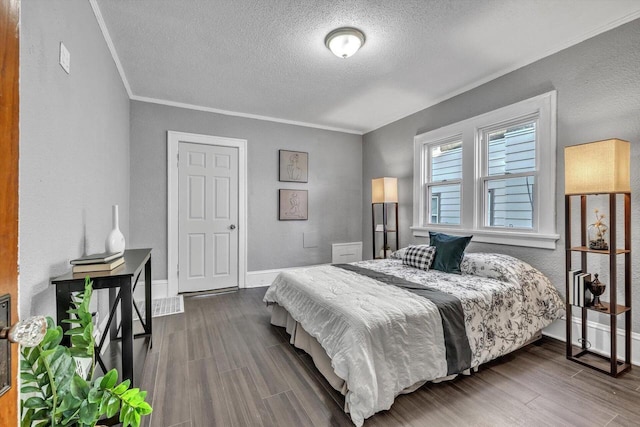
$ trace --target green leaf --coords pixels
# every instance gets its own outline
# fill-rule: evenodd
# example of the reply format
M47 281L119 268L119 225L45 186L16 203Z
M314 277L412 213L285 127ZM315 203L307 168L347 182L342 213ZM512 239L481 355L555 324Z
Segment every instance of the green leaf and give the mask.
M116 370L112 369L105 375L100 383L100 387L103 389L110 389L114 387L116 383L118 378L118 374Z
M110 418L117 414L120 408L120 400L119 398L115 396L111 396L108 401L107 406L106 414L108 418Z
M40 349L37 347L31 348L27 358L26 356L26 358L31 365L33 366L36 362L40 355Z
M68 364L73 362L66 348L60 346L56 348L51 356L47 356L47 360L49 361L49 369L55 376L57 372L62 372L68 369Z
M124 423L127 417L131 410L131 407L125 406L123 405L120 411L119 420L119 421Z
M127 402L130 406L135 407L137 407L140 403L144 401L144 399L138 391L137 393L136 393L129 398L128 398Z
M21 359L20 362L20 370L23 371L28 371L32 370L32 364L27 361L29 360ZM24 353L23 356L24 358Z
M130 380L126 380L120 384L114 389L113 388L113 393L120 395L125 392L128 388L130 384Z
M72 372L75 370L75 363L73 359L70 354L61 354L56 361L55 368L53 364L51 365L51 369L53 372L55 377L63 376Z
M71 393L76 399L83 400L87 398L89 391L89 387L86 381L78 375L74 375L71 384Z
M74 346L78 347L87 348L88 347L88 343L83 336L77 335L75 335L71 337L71 344Z
M28 382L37 382L37 380L36 376L30 373L26 372L21 372L20 376L21 380Z
M27 408L33 408L37 409L45 407L47 407L46 403L42 398L38 397L30 397L24 402L24 406Z
M36 411L32 408L31 408L26 411L24 411L24 407L22 407L22 414L21 427L30 427L32 423L33 416L35 412Z
M84 340L89 343L92 343L93 323L91 323L91 317L89 314L89 322L84 329L83 336Z
M143 401L138 407L138 411L143 415L147 415L151 413L152 412L152 408L149 403Z
M60 328L48 329L42 342L41 343L41 348L48 349L54 347L60 343L62 336L62 328L58 327Z
M84 328L80 327L76 327L74 328L70 329L64 333L66 334L64 335L73 335L82 334L84 330Z
M98 389L92 388L89 392L88 397L88 401L91 403L99 403L101 400L104 392L103 391Z
M107 410L107 405L109 400L112 396L111 392L107 390L105 390L102 396L99 411L100 414L106 414Z
M139 388L133 388L129 390L122 394L121 398L126 401L128 401L138 394L139 390Z
M69 349L71 356L76 357L82 358L87 356L86 354L86 350L83 348L77 346Z
M56 414L66 414L67 417L70 417L70 414L75 414L79 409L82 402L73 397L71 393L67 393L64 397L62 401L56 410Z
M20 388L20 392L23 393L41 393L42 391L39 387L31 386L24 386Z
M97 421L98 415L98 410L99 406L94 403L88 403L85 405L81 406L79 413L80 421L85 424L89 425L93 425Z
M41 352L41 358L50 358L57 350L59 351L57 347L56 348L48 349Z
M37 421L40 420L45 420L50 419L51 413L52 412L48 409L42 409L38 411L32 416L32 419Z
M52 395L51 384L47 384L43 386L42 385L42 390L43 394L48 398L53 396Z

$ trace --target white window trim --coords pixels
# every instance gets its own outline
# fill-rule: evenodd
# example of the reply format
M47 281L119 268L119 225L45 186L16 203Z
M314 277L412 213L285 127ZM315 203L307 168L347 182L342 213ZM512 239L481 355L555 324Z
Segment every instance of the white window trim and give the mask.
M556 103L557 94L555 90L448 126L418 135L414 138L414 175L413 236L426 237L429 231L436 231L465 235L474 234L473 242L479 242L551 249L555 249L559 236L556 232ZM535 115L538 119L536 150L537 171L543 165L551 165L548 169L536 176L536 196L537 204L534 213L534 229L530 231L518 229L512 231L483 226L483 196L480 178L483 164L480 136L482 130L504 122L508 122ZM462 134L462 154L463 176L461 192L461 225L434 225L425 226L424 193L422 185L428 171L424 160L424 146Z

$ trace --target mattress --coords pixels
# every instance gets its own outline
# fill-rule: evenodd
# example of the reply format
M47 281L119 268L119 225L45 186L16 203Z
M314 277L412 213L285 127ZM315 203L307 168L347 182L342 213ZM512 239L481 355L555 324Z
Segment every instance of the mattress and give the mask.
M379 411L389 409L398 394L419 384L463 373L497 357L519 348L543 328L563 314L564 304L557 291L543 274L526 263L509 256L494 254L466 254L461 267L463 274L459 275L430 270L425 271L403 265L399 260L364 261L347 265L329 265L291 270L281 273L265 294L264 302L281 307L320 345L330 361L333 374L344 382L340 387L345 395L345 405L355 425L361 426L365 419ZM462 329L450 329L437 300L417 295L421 288L443 295L448 295L459 302L460 317L463 321ZM468 353L461 351L464 357L451 361L451 334L467 345ZM395 282L410 284L404 287Z

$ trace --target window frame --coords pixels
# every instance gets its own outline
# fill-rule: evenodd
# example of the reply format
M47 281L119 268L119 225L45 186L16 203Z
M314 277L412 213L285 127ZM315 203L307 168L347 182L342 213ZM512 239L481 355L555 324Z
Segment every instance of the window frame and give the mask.
M453 234L474 235L473 241L480 242L540 248L555 249L559 236L556 231L556 104L557 94L555 90L478 116L417 135L414 139L414 192L412 233L417 237L427 237L429 231L441 231ZM488 196L484 196L486 179L488 175L488 143L483 147L483 135L497 128L525 122L530 119L536 119L535 162L535 182L533 195L534 203L532 219L533 229L486 226ZM462 165L463 175L461 181L461 219L459 225L445 224L431 224L426 214L430 209L426 188L429 176L429 147L461 137L462 141Z

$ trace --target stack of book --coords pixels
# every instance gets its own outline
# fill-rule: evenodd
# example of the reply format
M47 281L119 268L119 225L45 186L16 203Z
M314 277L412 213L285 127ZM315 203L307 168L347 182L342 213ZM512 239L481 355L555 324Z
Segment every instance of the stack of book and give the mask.
M585 273L578 269L568 271L569 294L568 297L569 304L582 307L587 307L592 305L592 293L590 292L589 285L591 281L591 274Z
M123 252L113 253L108 253L101 253L84 256L70 261L73 267L72 268L73 273L97 272L100 271L110 271L123 264L124 264Z

